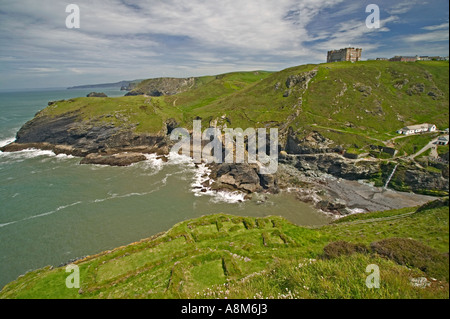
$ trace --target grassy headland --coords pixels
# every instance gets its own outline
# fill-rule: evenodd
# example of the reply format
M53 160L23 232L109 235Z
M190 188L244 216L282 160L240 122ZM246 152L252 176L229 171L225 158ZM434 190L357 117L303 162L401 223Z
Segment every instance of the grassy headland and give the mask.
M448 198L423 207L350 216L330 225L315 229L296 226L279 217L255 218L236 217L218 214L180 223L167 232L139 242L78 261L81 277L81 289L66 289L66 267L56 268L49 267L28 273L5 287L0 294L2 298L233 298L449 298L449 266L448 261L449 239L449 213ZM366 285L366 267L373 264L380 268L381 280L381 289L368 289Z
M179 224L166 233L76 262L81 272L81 289L67 289L65 283L68 275L63 268L49 267L31 272L6 286L0 293L1 298L402 298L448 298L449 206L446 198L441 205L351 216L334 224L317 229L296 226L279 217L249 218L220 215L209 216ZM213 122L219 127L240 128L279 127L283 138L288 133L299 141L312 132L318 132L337 146L358 154L369 152L378 146L394 146L401 156L410 155L426 145L434 135L423 135L393 140L398 129L411 124L434 123L442 130L449 127L449 62L400 63L379 61L298 66L278 72L242 72L197 78L189 89L175 95L151 96L146 95L115 98L79 98L52 103L36 116L45 120L37 126L47 130L46 120L74 116L87 125L68 137L86 139L98 122L138 134L166 135L167 121L174 120L179 127L191 128L193 119L201 119L205 128ZM411 184L431 185L433 181L448 181L448 165L428 165L402 160L390 184L397 189L409 191ZM367 265L378 265L381 272L381 289L368 289L365 284ZM382 186L397 163L380 155L381 171L371 175ZM134 89L145 91L150 82L144 81ZM441 187L439 195L448 195L448 190ZM368 162L344 163L349 167ZM414 174L419 164L424 172ZM442 147L439 152L448 152L448 147ZM433 189L418 189L425 192L434 192ZM420 288L410 280L418 280Z
M135 96L115 98L80 98L58 102L43 111L41 115L56 116L79 110L82 118L117 124L132 125L138 133L156 133L163 130L165 121L174 118L182 127L191 128L193 119L200 118L205 126L214 120L233 128L264 127L293 128L295 133L301 137L312 131L317 131L337 144L349 148L363 149L369 145L382 145L397 135L396 131L407 125L426 123L436 124L440 130L448 128L449 62L430 62L402 63L378 61L355 63L338 63L300 66L273 73L260 71L231 73L222 75L196 78L195 84L186 91L175 95L154 97ZM312 71L316 72L306 87L288 87L290 78ZM398 148L407 153L417 142L399 141ZM135 90L145 91L146 81L142 81Z

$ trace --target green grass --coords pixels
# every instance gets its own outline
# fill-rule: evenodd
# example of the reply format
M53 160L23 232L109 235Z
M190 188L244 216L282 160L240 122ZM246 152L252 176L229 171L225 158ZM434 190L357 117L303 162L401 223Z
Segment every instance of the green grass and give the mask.
M412 155L418 152L430 142L434 139L439 136L439 133L433 133L431 134L415 135L396 140L395 145L396 149L399 150L399 156L406 155Z
M296 226L279 217L254 218L223 215L212 215L178 224L166 233L131 245L90 257L76 263L81 270L81 290L66 288L65 281L68 275L63 268L46 268L29 273L4 287L0 294L0 298L226 298L442 298L448 298L448 256L442 255L449 251L449 209L447 200L418 209L413 208L350 216L327 226L315 229ZM410 238L420 243L423 254L414 253L414 244L401 249L402 254L395 258L386 258L370 249L372 243L391 238ZM340 253L323 259L324 249L332 242L346 241L349 248L367 246L367 250L356 249L354 254ZM381 272L381 289L368 289L365 284L367 265L378 264ZM424 289L411 286L410 278L427 277L432 284ZM430 265L426 253L440 256ZM414 259L415 255L426 256L421 259ZM404 251L411 251L410 255L404 255Z
M55 103L40 114L54 116L76 111L83 120L109 122L126 128L132 126L137 133L157 133L162 131L166 120L173 118L183 127L192 129L192 120L199 117L204 127L209 125L211 120L217 120L219 125L236 128L261 127L276 127L288 129L291 125L300 139L311 131L317 131L345 148L368 150L370 145L380 145L398 135L395 131L407 125L422 123L434 123L440 128L448 128L449 67L448 62L399 63L379 61L369 61L357 63L338 63L300 66L273 73L264 71L240 72L196 78L195 83L190 89L177 95L147 98L142 96L114 98L81 98ZM284 97L288 90L286 83L289 77L316 70L317 74L310 82L308 88L294 87L288 97ZM410 154L416 147L420 147L429 136L424 136L398 140L398 147L402 152ZM409 93L416 83L424 86L424 92ZM442 95L435 100L427 93L438 90ZM408 80L402 88L397 83ZM140 84L144 89L148 79Z
M409 282L411 277L430 276L415 266L408 267L373 253L362 253L321 260L326 246L334 242L345 241L351 244L368 246L387 238L411 238L442 253L449 251L448 205L421 211L406 209L351 216L319 229L298 227L279 217L241 218L224 215L209 216L179 224L163 235L79 261L82 287L80 291L65 288L67 274L63 268L46 268L29 273L6 286L0 294L1 298L264 298L448 298L448 268L438 268L442 278L447 278L425 289L413 288ZM400 63L370 61L353 64L343 63L299 66L274 73L264 72L241 72L198 78L190 90L173 96L149 97L141 96L113 98L80 98L56 102L37 115L54 117L76 113L81 120L113 124L140 133L160 134L167 119L174 118L182 127L191 128L193 119L200 117L205 128L212 119L230 127L292 127L300 138L312 131L316 131L353 152L369 151L371 145L383 145L382 141L395 137L398 129L410 124L434 123L440 128L448 128L449 62ZM400 153L411 154L425 146L434 135L427 134L395 140ZM317 69L317 76L312 79L307 90L295 89L286 97L286 80L291 76L299 75ZM364 283L368 264L378 264L382 272L382 289L368 290ZM388 166L374 181L382 185L393 168L393 163L383 163ZM438 88L443 95L434 101L427 93ZM424 84L425 92L412 93L411 88L417 83ZM393 178L391 185L400 190L410 190ZM440 154L448 152L448 146L438 148ZM406 168L400 166L396 175L403 174Z
M447 146L438 146L437 150L439 155L444 155L448 153L449 153L449 145L445 145Z
M321 126L349 132L340 136L340 142L348 145L355 144L355 134L386 141L395 136L398 129L410 124L425 123L433 123L445 129L448 122L448 79L448 63L434 62L426 63L408 64L374 61L369 61L355 64L343 63L324 64L319 66L319 74L312 82L309 89L303 97L303 114L298 118L297 126L300 130L306 124L314 123ZM425 86L424 93L410 96L407 92L411 85L422 82ZM443 95L441 100L433 100L426 94L434 87L438 87L442 91ZM399 79L406 79L410 82L402 89L393 87ZM362 147L369 142L360 137L356 142ZM370 87L370 95L360 91L361 86ZM326 137L335 138L335 133L329 134L325 133ZM432 73L432 79L426 76Z

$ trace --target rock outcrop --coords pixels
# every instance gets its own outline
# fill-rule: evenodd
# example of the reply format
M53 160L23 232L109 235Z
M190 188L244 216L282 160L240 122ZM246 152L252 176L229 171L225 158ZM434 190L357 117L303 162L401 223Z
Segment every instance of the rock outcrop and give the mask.
M94 120L82 120L77 112L60 116L54 118L46 116L37 116L22 127L17 134L16 140L16 144L45 143L56 145L65 145L70 146L74 149L84 150L85 153L93 153L109 149L122 149L132 147L146 146L152 148L161 148L165 146L167 141L166 137L162 135L135 134L132 127L118 127L112 123L108 123Z
M103 155L94 153L88 155L82 160L80 164L94 164L98 165L119 166L127 166L143 161L147 159L144 154L138 153L122 153L110 155Z
M420 193L433 191L444 192L448 194L449 188L449 184L448 165L443 165L440 172L429 170L410 164L408 165L402 165L398 168L396 173L393 177L391 184L401 190L407 190Z
M285 151L290 154L313 154L332 153L341 152L342 149L333 145L333 141L327 139L317 132L311 132L305 137L301 139L297 138L292 129L290 129L288 135L285 148Z
M104 93L102 93L92 92L88 94L87 97L93 97L104 98L109 97Z
M196 78L158 78L156 79L152 79L141 82L137 87L130 92L125 95L128 96L147 95L156 97L160 96L173 95L184 92L194 86L196 82Z
M83 163L89 163L119 166L130 165L136 162L146 160L144 154L156 153L161 155L169 153L171 142L163 131L159 134L138 134L134 132L134 127L118 126L112 123L103 122L98 119L84 120L78 113L74 112L55 117L37 114L35 118L24 125L17 134L15 142L0 148L4 152L15 152L30 148L50 150L58 154L63 154L84 157ZM172 121L167 126L176 125ZM126 156L122 153L132 153ZM115 154L123 154L118 156Z
M313 71L301 73L302 74L293 75L289 76L285 84L288 90L285 92L283 96L287 98L288 97L292 95L292 93L301 91L307 89L309 82L318 74L317 70L313 70ZM279 87L278 84L277 87Z
M239 190L247 193L264 192L276 193L279 191L278 186L278 180L276 176L272 175L265 175L259 174L259 169L257 165L243 164L223 164L214 164L209 166L212 172L210 176L214 181L212 188L215 190L233 190L231 191Z
M332 175L336 177L353 180L369 179L377 175L380 170L380 164L377 162L373 162L367 161L355 163L346 159L338 154L310 154L312 155L289 156L280 157L281 163L292 165L302 172L308 175L313 176L319 175L324 173Z
M306 176L315 177L319 176L323 174L328 174L338 178L349 180L367 180L380 178L380 176L385 177L382 182L392 173L393 169L392 165L388 165L378 161L354 161L346 159L338 154L310 154L308 155L288 155L280 156L280 163L293 166ZM390 186L396 190L405 191L411 191L421 193L427 193L426 191L448 192L449 186L448 165L443 165L440 172L431 171L411 163L401 163L398 168L393 177Z

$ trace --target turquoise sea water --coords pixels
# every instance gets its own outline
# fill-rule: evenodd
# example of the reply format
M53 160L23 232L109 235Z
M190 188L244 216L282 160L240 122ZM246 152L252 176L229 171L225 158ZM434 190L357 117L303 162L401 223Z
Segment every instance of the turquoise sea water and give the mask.
M247 216L257 216L280 215L299 225L321 225L327 223L329 219L309 206L298 201L288 194L271 196L263 203L256 201L239 202L242 196L221 194L216 195L194 193L194 186L204 174L204 167L196 168L188 159L173 155L168 163L164 163L155 156L149 156L147 161L126 168L79 165L80 158L65 156L56 156L51 151L27 150L16 153L0 153L0 288L28 271L49 265L57 266L71 259L97 253L131 243L169 229L178 222L213 213L224 213ZM0 147L12 141L19 128L30 119L50 101L84 96L93 90L41 90L24 92L0 92ZM125 93L117 90L101 90L110 96L120 96Z

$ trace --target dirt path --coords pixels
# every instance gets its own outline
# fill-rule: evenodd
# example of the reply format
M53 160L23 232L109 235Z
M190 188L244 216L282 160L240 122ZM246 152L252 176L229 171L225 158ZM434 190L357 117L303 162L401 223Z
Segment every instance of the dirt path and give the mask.
M339 223L338 225L352 225L370 223L375 222L386 221L390 221L404 218L409 217L415 214L417 212L409 212L411 213L406 213L404 214L386 217L379 218L375 218L364 220L359 220L348 222Z
M408 159L413 160L417 157L429 150L429 149L434 148L435 144L438 140L438 138L435 138L430 142L423 148L418 152L417 153L412 155L408 157Z

